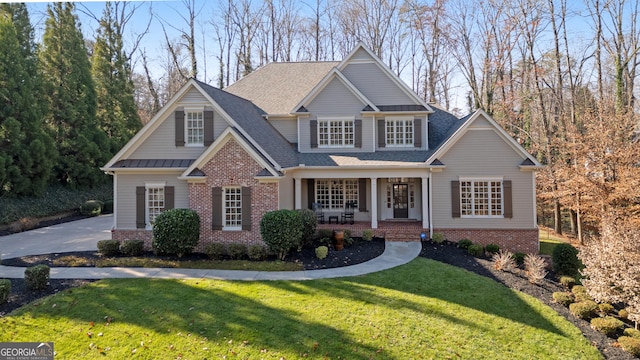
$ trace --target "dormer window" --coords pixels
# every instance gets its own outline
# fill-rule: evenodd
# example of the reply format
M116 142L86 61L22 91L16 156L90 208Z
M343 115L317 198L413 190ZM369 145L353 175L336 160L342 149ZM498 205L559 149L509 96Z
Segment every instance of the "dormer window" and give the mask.
M339 119L318 119L318 147L354 147L354 142L355 138L354 133L354 119Z
M203 110L197 110L185 109L185 145L190 146L204 146L204 121Z
M387 147L414 147L414 120L412 116L407 118L386 118L385 124L386 142Z

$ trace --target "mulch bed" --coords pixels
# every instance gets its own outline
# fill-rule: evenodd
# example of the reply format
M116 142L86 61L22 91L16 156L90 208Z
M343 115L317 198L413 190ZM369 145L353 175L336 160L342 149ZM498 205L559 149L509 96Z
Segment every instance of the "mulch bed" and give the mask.
M553 275L549 275L542 285L532 285L525 277L515 274L493 270L491 261L470 256L463 250L452 244L435 244L423 241L420 256L456 266L477 274L491 278L512 289L523 292L536 298L552 308L581 330L585 337L600 350L606 359L634 360L633 356L614 346L615 341L592 329L588 322L577 318L571 314L567 308L554 302L551 294L556 291L564 291L563 287L551 280ZM359 242L341 251L330 249L327 258L321 260L317 259L313 248L304 249L300 252L293 252L287 260L302 262L307 270L331 268L357 264L379 256L384 250L384 240L375 238L370 242ZM40 291L30 291L26 287L23 279L12 279L12 288L8 303L0 305L0 317L30 302L66 289L84 285L95 280L68 279L64 280L51 279L48 289ZM57 257L70 254L52 254L3 260L2 265L19 266L30 266L41 263L48 264ZM96 252L76 252L75 255L82 255L90 257L100 257ZM193 257L202 258L203 254L192 254Z

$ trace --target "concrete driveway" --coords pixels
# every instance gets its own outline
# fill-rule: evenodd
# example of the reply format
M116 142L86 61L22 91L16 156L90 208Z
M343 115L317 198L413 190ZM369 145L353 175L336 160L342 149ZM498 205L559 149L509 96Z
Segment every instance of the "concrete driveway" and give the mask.
M111 239L111 230L113 226L113 215L105 215L51 226L0 237L0 253L2 259L6 259L28 255L33 255L64 252L97 250L97 242L101 240Z

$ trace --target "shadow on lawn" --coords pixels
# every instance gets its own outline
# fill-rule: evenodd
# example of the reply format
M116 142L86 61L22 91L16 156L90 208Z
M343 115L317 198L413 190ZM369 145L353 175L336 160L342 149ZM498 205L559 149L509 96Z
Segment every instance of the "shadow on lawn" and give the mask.
M23 312L50 317L54 320L71 319L87 324L87 332L90 324L103 324L109 317L113 324L127 323L161 334L171 333L175 337L179 332L207 339L212 342L226 344L230 339L239 354L241 347L252 358L260 358L262 348L272 354L280 351L334 358L338 356L349 359L368 359L371 354L377 354L383 358L393 358L385 354L385 350L373 348L358 342L336 328L321 323L305 321L296 310L285 310L282 301L286 302L287 292L306 292L305 287L280 281L281 291L271 288L272 283L257 284L253 283L233 282L233 287L227 286L228 282L132 279L113 279L103 281L56 295L22 308L16 316ZM270 297L274 290L282 293L270 302L263 299Z
M459 268L431 260L419 258L406 265L389 270L360 277L332 280L331 286L321 287L314 285L314 288L321 289L339 297L383 305L393 308L405 308L420 313L427 313L461 325L478 328L487 331L496 331L490 326L484 326L479 322L469 322L434 309L427 308L422 304L398 297L387 297L371 287L380 287L415 295L438 299L540 329L562 336L569 336L539 313L507 287L503 286L489 274L490 278L474 274Z

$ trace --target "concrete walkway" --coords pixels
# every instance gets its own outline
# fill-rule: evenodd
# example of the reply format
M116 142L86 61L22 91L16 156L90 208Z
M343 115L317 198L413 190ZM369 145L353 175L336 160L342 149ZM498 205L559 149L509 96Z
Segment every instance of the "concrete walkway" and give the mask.
M200 278L234 280L305 280L363 275L388 269L408 263L419 255L421 248L421 242L387 242L384 253L378 257L363 263L351 266L331 269L277 272L255 271L193 269L149 268L88 268L84 267L66 268L51 268L51 279L92 279L115 278ZM97 241L110 238L110 231L113 220L112 216L103 216L96 218L82 220L7 236L0 237L0 248L3 252L3 259L23 256L74 251L91 251L97 249ZM19 267L0 266L0 278L23 278L25 268Z

